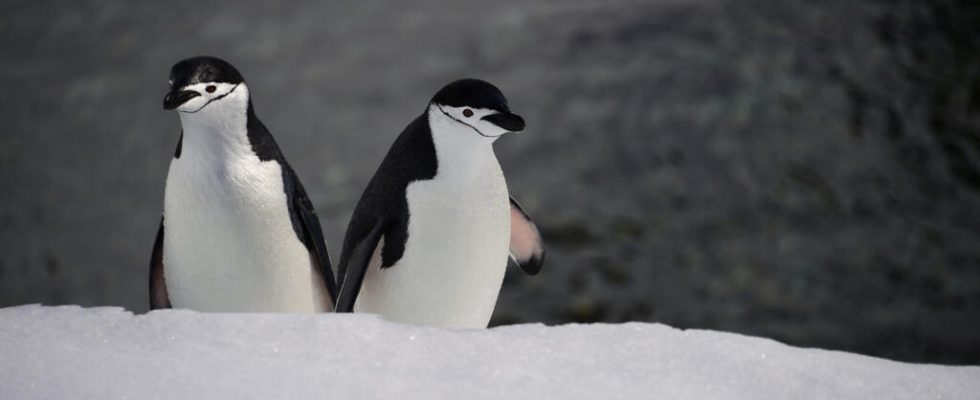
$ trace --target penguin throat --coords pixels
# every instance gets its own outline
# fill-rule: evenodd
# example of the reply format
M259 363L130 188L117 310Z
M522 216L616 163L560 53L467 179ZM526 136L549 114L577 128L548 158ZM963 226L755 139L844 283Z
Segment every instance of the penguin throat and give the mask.
M469 176L486 167L496 163L492 145L496 138L473 134L473 130L470 126L458 123L436 106L432 106L428 112L429 124L438 162L438 175L457 175L461 177Z
M242 105L240 101L225 101L212 104L205 111L197 113L180 113L182 126L184 133L182 151L182 156L199 157L210 160L218 161L233 158L237 155L242 156L254 155L251 151L247 135L247 98Z

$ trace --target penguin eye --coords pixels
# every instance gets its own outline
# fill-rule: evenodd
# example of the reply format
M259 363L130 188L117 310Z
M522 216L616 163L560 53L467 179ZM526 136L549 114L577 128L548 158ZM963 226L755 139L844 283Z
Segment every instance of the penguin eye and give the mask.
M216 90L216 86L212 85L210 85L205 88L205 90L209 93L214 93Z
M464 112L462 112L465 117L470 117L473 115L473 111L467 108L462 111Z

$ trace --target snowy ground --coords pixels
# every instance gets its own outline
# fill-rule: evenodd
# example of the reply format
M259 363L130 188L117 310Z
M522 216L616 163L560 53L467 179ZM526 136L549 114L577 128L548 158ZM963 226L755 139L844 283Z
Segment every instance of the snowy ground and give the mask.
M505 398L510 399L589 398L770 399L980 399L980 368L908 364L841 352L795 348L770 340L720 332L675 329L664 325L643 323L547 326L519 325L480 331L454 331L389 323L369 315L200 314L188 311L165 311L136 316L119 308L95 308L26 306L0 309L0 399L39 399L318 398Z

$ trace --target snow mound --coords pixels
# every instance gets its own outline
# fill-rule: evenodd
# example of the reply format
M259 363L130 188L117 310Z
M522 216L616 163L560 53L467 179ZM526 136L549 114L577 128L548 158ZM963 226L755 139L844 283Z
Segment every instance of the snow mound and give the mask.
M191 398L224 399L428 399L469 398L544 399L663 398L696 399L980 399L980 368L908 364L842 352L795 348L770 340L712 331L680 330L659 324L631 323L618 325L510 326L487 330L455 331L390 323L370 315L206 314L187 311L157 311L138 316L119 308L44 307L35 305L0 309L0 399L168 399Z

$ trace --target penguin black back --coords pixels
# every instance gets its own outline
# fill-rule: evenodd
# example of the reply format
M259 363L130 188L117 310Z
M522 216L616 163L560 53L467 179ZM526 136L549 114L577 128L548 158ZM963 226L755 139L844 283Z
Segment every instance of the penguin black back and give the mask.
M350 259L359 239L367 236L380 220L386 221L378 233L385 238L386 243L382 251L382 268L389 267L401 258L404 251L408 233L408 206L405 194L406 189L411 182L431 179L437 174L438 164L426 114L423 114L410 123L398 137L365 190L348 227L338 268L338 276L345 276Z

